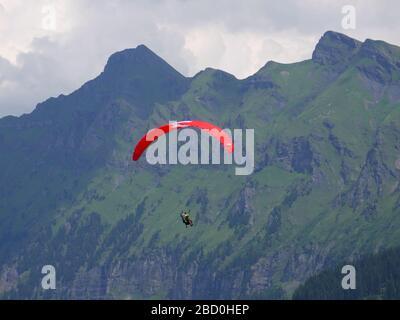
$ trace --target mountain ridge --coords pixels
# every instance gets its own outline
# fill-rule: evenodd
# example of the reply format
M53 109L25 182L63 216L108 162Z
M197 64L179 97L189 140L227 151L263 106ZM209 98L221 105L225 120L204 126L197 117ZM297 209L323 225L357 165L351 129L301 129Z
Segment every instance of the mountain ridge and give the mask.
M269 60L266 64L253 74L244 79L239 80L234 75L222 70L209 67L198 72L193 77L186 77L181 74L153 51L143 44L141 44L134 48L125 49L114 53L108 58L103 71L93 79L86 82L80 87L67 95L61 94L56 97L52 97L44 101L37 104L38 109L44 104L55 99L63 99L75 94L80 90L84 90L93 83L102 79L107 72L125 73L127 69L123 67L124 62L134 68L142 67L143 64L149 66L155 63L167 72L177 75L182 79L193 80L202 74L210 72L218 74L224 74L239 81L244 81L257 75L270 64L289 65ZM400 47L393 45L381 40L377 40L367 39L363 42L359 41L339 32L327 31L319 40L312 54L311 60L320 63L335 63L339 62L341 56L343 63L343 53L350 55L344 58L345 61L359 53L361 57L368 57L376 55L380 53L379 49L383 50L394 51L400 56ZM334 57L324 57L324 51L329 52L332 47L338 50L337 45L344 46L340 51L335 52ZM394 62L395 67L400 67L400 60ZM10 116L5 116L2 118L12 119L20 117ZM383 63L384 57L378 55L378 59ZM309 60L305 60L294 63L301 63ZM329 62L329 58L334 60ZM134 76L135 72L129 76ZM117 69L112 71L113 67ZM23 116L29 115L25 113Z
M297 286L311 276L342 261L400 243L398 214L400 194L397 182L399 174L396 164L398 156L400 84L397 48L378 41L359 42L338 33L327 32L321 38L311 59L291 64L268 63L252 76L240 80L223 71L209 68L190 78L184 77L144 46L125 50L111 56L102 74L70 95L46 100L31 115L0 119L0 165L5 169L0 172L0 214L2 221L0 228L0 291L4 297L101 298L289 298ZM133 163L130 158L134 144L148 129L168 121L193 118L208 120L221 126L255 129L256 170L250 177L234 176L230 166L152 166L142 161ZM52 293L40 291L40 266L51 262L56 266L61 290ZM192 209L195 226L190 231L182 229L177 214L184 206ZM133 71L126 64L136 66Z

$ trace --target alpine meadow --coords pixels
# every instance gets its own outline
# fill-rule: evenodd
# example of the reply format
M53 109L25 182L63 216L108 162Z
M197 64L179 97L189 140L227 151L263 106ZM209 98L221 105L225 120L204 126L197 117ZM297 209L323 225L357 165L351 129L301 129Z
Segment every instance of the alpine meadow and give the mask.
M343 262L362 261L375 265L380 262L374 255L388 256L400 243L400 48L378 40L359 41L339 33L328 31L319 40L310 60L287 64L270 61L255 74L240 80L225 71L208 68L191 77L185 77L144 45L114 53L109 58L102 73L69 95L61 95L38 104L33 112L19 117L9 116L0 119L0 297L4 299L56 298L71 299L285 299L310 297L325 298L314 294L312 278L319 275L329 283L330 272ZM249 175L236 175L232 165L151 165L143 159L132 161L133 148L139 139L150 129L172 120L200 119L224 128L254 129L254 172ZM57 271L57 290L41 290L42 266L52 264ZM182 208L190 208L194 224L192 228L184 228L179 213ZM376 285L376 293L369 291L357 298L379 296L382 288ZM400 290L389 288L385 297L399 297ZM376 276L367 269L361 274Z

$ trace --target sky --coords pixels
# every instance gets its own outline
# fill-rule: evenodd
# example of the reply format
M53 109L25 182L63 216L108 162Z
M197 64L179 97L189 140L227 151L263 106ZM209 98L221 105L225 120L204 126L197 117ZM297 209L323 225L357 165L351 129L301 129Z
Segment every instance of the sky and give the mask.
M144 44L186 76L192 76L207 67L222 69L241 79L253 74L270 60L287 63L309 59L316 44L325 31L331 30L343 33L363 41L367 38L383 40L400 46L400 25L399 20L400 2L396 0L285 0L276 1L256 0L114 0L0 0L0 117L31 112L38 103L50 97L71 93L87 81L97 76L103 69L109 56L114 52Z

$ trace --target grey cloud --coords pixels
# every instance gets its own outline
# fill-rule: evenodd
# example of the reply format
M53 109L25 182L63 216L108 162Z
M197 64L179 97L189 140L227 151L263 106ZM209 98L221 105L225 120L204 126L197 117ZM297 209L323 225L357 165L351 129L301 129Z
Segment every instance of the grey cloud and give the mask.
M15 65L0 57L0 117L9 114L18 115L32 110L37 103L51 96L56 96L62 93L67 94L101 72L107 59L113 52L136 46L142 43L146 45L185 75L192 75L207 65L224 68L244 76L271 59L287 61L300 60L310 57L316 41L327 30L335 30L363 40L368 37L378 38L394 43L400 43L400 33L398 21L399 2L392 0L365 0L361 1L343 0L322 1L302 0L273 1L253 0L249 1L229 0L185 1L181 0L133 1L124 0L116 1L59 1L54 3L67 3L69 11L65 21L58 21L58 26L68 23L72 26L64 32L33 36L29 50L18 54ZM340 22L342 18L341 7L346 4L354 4L357 9L357 30L341 30ZM22 26L20 30L1 35L2 39L30 31ZM28 0L30 8L40 5L38 1ZM187 41L189 36L196 43L189 47ZM0 7L0 17L8 13ZM40 17L34 16L32 21L40 21ZM255 42L259 42L257 51L253 47ZM20 13L24 20L30 16ZM34 12L41 13L39 6ZM0 56L2 47L0 42Z

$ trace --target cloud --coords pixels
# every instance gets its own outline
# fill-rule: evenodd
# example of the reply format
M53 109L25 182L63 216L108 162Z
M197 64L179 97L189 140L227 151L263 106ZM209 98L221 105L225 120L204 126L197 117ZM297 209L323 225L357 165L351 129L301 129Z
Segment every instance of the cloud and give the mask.
M309 58L318 39L327 30L335 30L363 40L368 37L385 40L395 44L400 44L400 28L397 15L400 5L396 0L365 0L361 1L339 0L289 0L276 2L259 0L240 1L236 0L205 0L201 1L179 0L134 1L130 0L104 1L78 0L0 0L0 116L11 114L16 115L32 111L36 104L51 96L57 96L62 93L68 94L101 72L109 56L116 51L145 44L182 73L191 76L208 66L221 69L243 78L255 72L269 60L288 63ZM354 5L357 10L357 29L344 31L341 26L341 7L346 4Z

